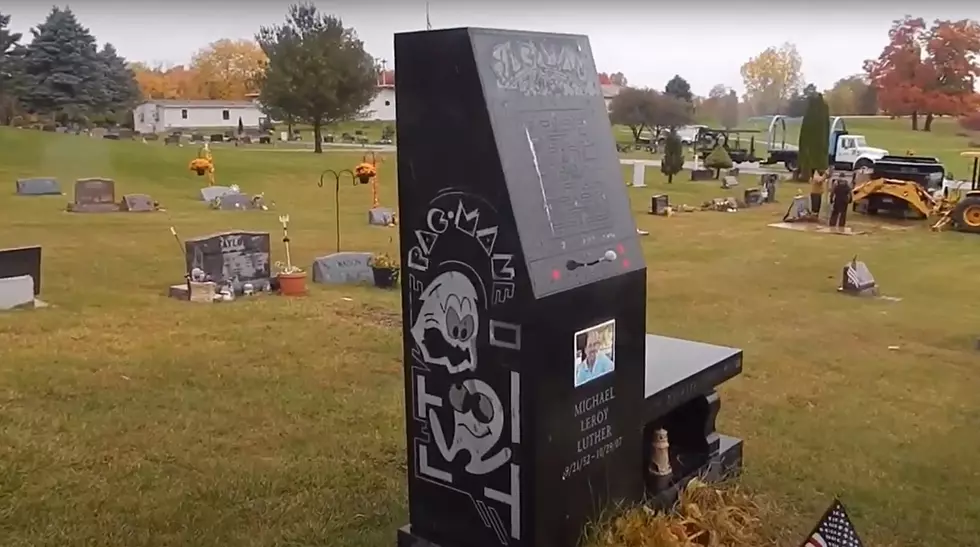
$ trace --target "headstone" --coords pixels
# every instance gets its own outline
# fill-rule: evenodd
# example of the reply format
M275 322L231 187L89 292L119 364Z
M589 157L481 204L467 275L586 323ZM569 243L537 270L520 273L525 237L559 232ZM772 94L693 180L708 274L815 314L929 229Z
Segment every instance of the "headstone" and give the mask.
M393 209L382 207L376 207L368 210L368 221L370 225L387 226L394 224L395 217Z
M155 206L154 202L150 196L145 194L124 194L122 202L122 210L129 212L152 212L157 211L157 207Z
M727 172L727 176L735 177L739 176L740 172L739 168L735 167L730 169Z
M209 203L217 198L228 194L239 193L229 187L223 186L209 186L201 188L200 193L202 201Z
M257 291L269 291L271 277L270 234L266 232L227 232L185 241L186 259L186 272L198 268L204 271L210 279L218 284L231 283L236 293L241 294L244 283L251 283Z
M361 252L339 252L315 259L312 267L314 283L337 284L373 283L373 272L368 263L371 258L371 253Z
M729 189L739 185L738 179L733 176L728 175L728 176L723 177L722 182L722 189Z
M17 194L28 196L53 195L63 195L58 180L48 177L40 177L36 178L18 179L15 184Z
M761 205L763 202L763 190L759 188L750 188L745 190L743 194L745 205L749 207Z
M633 175L632 186L636 188L641 188L646 187L645 180L645 171L646 165L641 162L634 162L633 165Z
M219 210L247 210L256 209L255 204L249 196L239 193L229 193L220 197L219 202Z
M659 194L651 197L651 206L650 213L654 215L666 215L669 207L669 196L665 194Z
M816 216L812 213L808 196L796 196L790 204L783 218L783 222L802 222L815 220Z
M111 179L97 178L76 179L74 190L74 203L70 205L69 210L73 212L109 212L118 211L120 207L115 198L115 182Z
M27 247L0 249L0 278L15 277L26 275L32 277L34 284L34 294L39 296L41 288L41 246L36 246Z
M779 179L778 175L773 173L761 175L761 184L764 190L764 203L776 203L776 186Z
M844 267L842 271L842 280L840 288L841 291L849 294L861 296L871 296L877 294L877 285L875 280L865 263L859 261L855 258Z
M34 302L35 291L34 281L32 277L28 275L13 277L0 277L0 311L5 310L9 310L21 307L32 306Z
M639 501L644 492L641 406L644 400L646 269L588 39L583 36L538 34L479 29L451 29L395 35L396 88L401 259L405 272L402 293L410 525L399 530L399 545L562 547L575 545L586 523L617 500ZM445 176L453 172L469 174L463 180Z
M707 181L714 180L715 176L715 172L713 170L705 169L696 169L691 171L691 181Z
M97 127L90 130L90 135L94 138L103 138L107 133L107 129L101 127Z

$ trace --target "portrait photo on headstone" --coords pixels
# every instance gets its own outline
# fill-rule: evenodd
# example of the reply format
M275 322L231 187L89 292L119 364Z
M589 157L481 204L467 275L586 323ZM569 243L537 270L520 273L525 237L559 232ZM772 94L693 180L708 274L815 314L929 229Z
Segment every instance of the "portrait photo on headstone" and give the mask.
M611 320L575 333L574 342L575 359L574 374L574 386L579 387L595 379L615 371L615 320Z

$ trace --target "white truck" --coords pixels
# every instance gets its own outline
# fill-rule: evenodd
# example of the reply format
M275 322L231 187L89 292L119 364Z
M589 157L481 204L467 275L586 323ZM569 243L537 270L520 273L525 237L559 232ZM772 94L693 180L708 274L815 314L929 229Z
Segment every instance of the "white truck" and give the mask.
M866 138L862 135L848 134L842 118L837 117L832 121L831 126L829 148L829 164L838 170L854 170L873 166L874 162L889 154L887 150L868 146ZM796 171L799 165L799 151L797 147L787 145L785 141L786 129L785 117L775 115L770 124L767 144L769 156L762 164L767 165L782 163L790 171ZM777 137L780 133L780 128L782 137L781 142L777 142Z

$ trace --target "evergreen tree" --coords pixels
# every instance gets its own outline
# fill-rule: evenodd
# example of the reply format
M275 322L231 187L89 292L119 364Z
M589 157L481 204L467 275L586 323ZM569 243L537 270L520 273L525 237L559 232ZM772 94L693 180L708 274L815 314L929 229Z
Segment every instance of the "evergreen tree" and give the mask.
M141 98L141 93L133 72L129 67L125 59L120 56L112 44L106 43L98 55L104 73L105 83L102 110L118 113L132 109Z
M727 150L721 145L717 145L705 159L704 162L706 168L716 170L716 179L720 177L720 173L722 169L729 169L733 166L733 162Z
M691 90L690 85L685 79L678 75L675 75L666 85L664 94L671 96L689 103L693 102L693 94Z
M808 98L806 111L801 126L799 142L799 174L802 179L809 179L815 170L826 170L829 164L829 143L830 123L829 108L821 93L813 93Z
M683 148L681 140L674 129L667 136L665 143L664 155L661 164L661 170L668 178L668 183L672 183L673 176L681 172L684 164Z
M21 87L21 73L19 60L21 49L18 44L22 36L20 33L13 33L9 29L10 16L0 13L0 123L9 124L14 117L18 104L16 90Z
M33 39L26 48L23 60L25 83L21 99L27 109L36 113L55 115L62 121L81 120L88 114L99 111L107 104L104 64L100 58L95 39L87 29L81 25L70 9L54 7L44 22L31 30Z

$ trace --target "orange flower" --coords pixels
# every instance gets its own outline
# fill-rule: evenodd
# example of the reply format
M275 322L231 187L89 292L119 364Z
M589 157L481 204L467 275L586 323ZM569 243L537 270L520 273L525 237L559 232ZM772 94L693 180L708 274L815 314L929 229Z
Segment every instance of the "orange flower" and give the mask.
M361 163L355 167L355 174L358 178L363 177L374 177L377 175L377 171L376 167L372 164L368 163Z
M189 170L194 171L200 176L201 176L210 171L213 171L213 166L211 162L206 159L202 158L195 158L190 162L189 166Z

